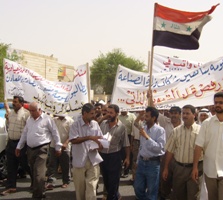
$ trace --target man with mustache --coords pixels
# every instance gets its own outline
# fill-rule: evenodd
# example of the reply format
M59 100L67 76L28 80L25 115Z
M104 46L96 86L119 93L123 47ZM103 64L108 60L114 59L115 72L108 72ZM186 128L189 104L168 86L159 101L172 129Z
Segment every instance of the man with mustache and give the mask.
M96 190L97 184L99 179L100 171L99 163L103 161L98 152L99 149L100 151L103 147L99 140L102 138L102 133L100 128L98 124L94 119L95 115L95 106L89 103L83 105L81 113L82 113L73 123L70 128L69 139L72 144L72 153L73 177L76 194L76 200L97 200L96 194ZM91 149L92 142L96 142L98 144L98 148Z
M182 124L183 123L181 117L181 108L177 106L172 106L169 110L168 115L167 117L164 113L162 113L160 112L157 120L159 125L165 129L166 139L166 143L170 137L170 136L172 133L174 128ZM174 162L173 159L172 159L169 164L168 173L168 177L164 180L161 176L160 181L159 196L161 200L169 199L171 195L172 187L172 182L173 166ZM160 172L162 173L164 167L165 161L165 153L161 158ZM149 90L147 93L147 97L149 98L152 105L154 107L152 91Z
M6 124L8 128L8 140L6 148L7 164L7 175L6 190L1 193L1 195L5 195L16 192L16 183L17 175L19 164L20 164L25 171L31 176L30 167L28 166L27 153L27 145L24 145L24 148L21 149L20 157L16 157L15 152L18 142L19 144L19 139L21 138L22 132L26 124L26 122L30 115L28 110L27 110L23 107L24 101L23 97L19 96L15 96L14 95L12 104L13 106L13 110L9 111L8 116L7 114Z
M208 199L213 200L211 199L222 200L223 198L223 141L223 92L219 92L214 95L214 107L217 114L207 119L202 123L200 131L195 143L196 144L194 152L194 162L192 174L192 179L197 183L199 175L198 167L199 159L203 150L204 154L204 173L206 185L208 193Z
M123 166L124 164L126 169L129 165L130 161L130 146L127 132L125 127L122 123L118 118L119 112L119 108L118 106L114 104L110 104L107 109L107 120L105 120L101 123L100 127L104 135L108 133L109 138L111 138L110 141L110 145L108 149L102 149L101 153L100 153L104 161L100 163L101 171L103 178L105 188L107 191L107 200L117 200L121 197L118 191L119 186L119 182L121 173L122 159L121 151L122 147L125 147L126 157L123 163Z
M195 119L195 107L191 105L185 105L182 109L182 114L183 124L174 128L172 133L169 138L166 144L166 152L164 169L162 175L163 179L166 180L168 176L168 166L173 157L175 160L173 164L173 194L174 198L182 200L196 200L199 194L199 184L194 182L191 177L191 174L193 166L193 158L194 154L195 140L198 134L200 129L200 125L196 124ZM199 181L201 180L201 176L203 172L202 168L203 164L202 161L202 157L200 157L198 166L199 170Z
M166 143L170 137L171 133L172 133L174 128L182 124L183 123L181 119L181 108L177 106L172 106L169 110L169 117L165 116L165 115L160 113L158 119L158 121L159 125L165 129L166 137ZM159 191L160 193L160 200L166 199L170 198L172 187L172 183L173 165L174 161L172 160L171 159L169 166L169 170L167 179L163 180L161 176L160 185ZM164 167L165 159L165 154L161 159L161 164L160 169L162 174L162 172Z

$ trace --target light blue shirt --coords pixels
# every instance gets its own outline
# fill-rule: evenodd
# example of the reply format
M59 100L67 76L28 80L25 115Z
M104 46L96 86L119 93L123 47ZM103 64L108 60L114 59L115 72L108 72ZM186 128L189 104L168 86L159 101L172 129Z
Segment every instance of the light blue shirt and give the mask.
M144 126L144 129L148 135L149 135L150 139L146 140L146 138L142 136L140 136L140 144L138 158L139 160L139 156L141 156L145 158L149 158L154 157L161 156L165 154L164 148L166 140L166 136L164 128L163 128L156 124L155 124L149 129L147 129L147 126Z
M84 167L87 159L88 157L94 167L96 165L103 161L100 155L96 149L94 150L90 150L90 145L91 140L89 140L78 144L72 144L72 157L73 155L72 163L73 167L80 168ZM82 116L79 116L73 123L70 128L69 136L69 140L75 139L79 137L94 136L103 136L103 135L99 126L97 122L93 120L89 123L91 124L86 124L83 120Z

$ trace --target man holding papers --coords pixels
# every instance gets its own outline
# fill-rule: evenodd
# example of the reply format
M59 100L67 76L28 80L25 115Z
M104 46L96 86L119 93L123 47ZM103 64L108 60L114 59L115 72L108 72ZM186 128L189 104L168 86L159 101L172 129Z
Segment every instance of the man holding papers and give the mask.
M100 163L101 171L103 178L105 188L107 192L107 200L117 200L121 197L118 191L121 172L122 160L121 151L122 147L125 147L126 155L126 157L123 163L123 166L124 164L126 169L129 165L130 150L130 146L127 132L125 127L120 120L118 120L119 111L119 107L114 104L112 104L108 106L107 112L107 116L108 118L102 122L100 126L102 131L104 135L106 134L105 138L109 141L110 141L110 144L108 148L103 148L100 153L104 161Z
M98 151L103 148L99 140L103 136L100 128L97 122L93 120L95 116L95 110L93 105L89 103L85 103L82 108L82 116L79 116L73 123L70 128L69 139L72 144L72 154L73 158L72 162L73 168L73 175L74 183L76 194L76 200L96 200L96 189L99 178L100 170L99 163L103 161ZM92 141L97 142L97 148L92 148Z

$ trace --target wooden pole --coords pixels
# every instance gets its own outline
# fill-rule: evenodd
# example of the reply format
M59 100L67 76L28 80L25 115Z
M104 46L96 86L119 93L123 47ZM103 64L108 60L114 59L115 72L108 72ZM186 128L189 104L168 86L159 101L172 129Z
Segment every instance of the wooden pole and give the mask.
M153 39L154 35L153 37L154 25L154 18L156 6L156 4L154 4L154 8L153 21L152 36L152 42L151 49L151 53L149 53L149 59L148 57L149 66L148 64L149 72L149 86L147 94L149 94L151 95L147 95L148 101L148 106L150 106L154 103L152 101L154 100L151 98L152 94L149 93L151 93L152 81L152 76L153 62L154 50L153 43Z
M88 102L91 102L91 94L90 96L91 88L90 84L91 86L90 81L90 70L89 65L90 64L86 63L86 68L87 72L86 70L87 74L87 81L88 95Z

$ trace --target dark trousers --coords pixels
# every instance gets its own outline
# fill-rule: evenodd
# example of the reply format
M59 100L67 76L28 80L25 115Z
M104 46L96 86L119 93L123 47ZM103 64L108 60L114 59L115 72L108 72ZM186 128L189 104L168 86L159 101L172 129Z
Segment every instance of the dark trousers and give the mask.
M49 179L55 176L55 174L57 174L58 165L60 164L62 171L62 178L63 184L69 184L70 182L70 151L62 151L61 155L58 158L55 154L55 148L50 147L50 151L49 162L47 168L47 175L49 178Z
M102 159L103 157L103 162L100 163L101 173L102 173L104 185L107 191L107 200L118 200L119 193L118 192L120 178L121 172L121 161L122 163L121 151L113 153L106 154L102 153L101 152Z
M124 168L124 172L123 173L122 171L123 175L128 175L130 170L132 169L133 161L133 154L131 150L130 155L130 165L126 168ZM126 159L126 154L125 147L123 147L121 151L122 151L122 160L124 163L125 157ZM133 136L129 135L128 134L129 142L131 142L131 137Z
M28 152L27 150L29 163L30 165L31 171L33 178L33 198L41 198L44 196L45 192L45 181L46 167L46 163L48 155L49 144L47 144L38 148L33 148L28 147Z
M194 167L185 167L180 165L175 161L173 165L173 196L171 196L171 199L184 200L197 200L199 195L199 185L200 185L203 173L203 163L199 163L198 166L199 174L198 183L197 183L191 178L192 168Z
M30 175L31 175L30 168L28 164L27 155L27 148L26 144L25 146L22 150L21 148L20 156L18 157L15 156L15 150L19 141L20 140L11 140L9 139L7 144L6 147L7 166L7 179L6 188L16 188L16 182L18 169L19 165Z
M167 180L164 180L162 177L162 173L164 168L165 162L165 156L166 155L162 156L161 160L160 171L160 186L159 190L160 194L161 197L169 199L171 194L172 188L172 184L173 170L173 166L175 161L173 158L170 162L168 168L168 175Z

